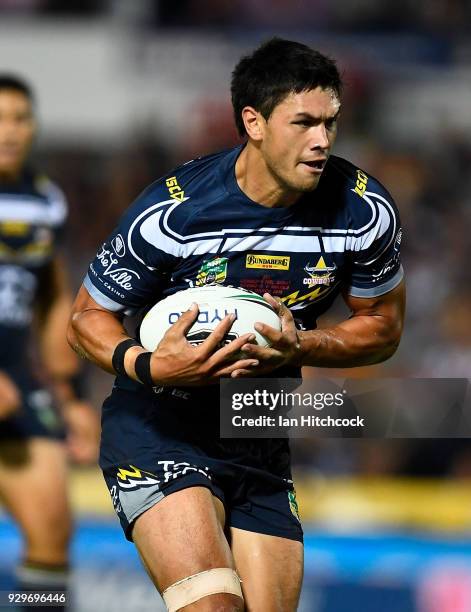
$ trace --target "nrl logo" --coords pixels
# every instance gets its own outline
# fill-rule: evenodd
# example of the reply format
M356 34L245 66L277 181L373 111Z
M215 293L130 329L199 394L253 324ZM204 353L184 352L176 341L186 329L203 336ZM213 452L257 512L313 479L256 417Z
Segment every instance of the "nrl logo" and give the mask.
M335 280L335 272L337 268L334 262L334 266L327 266L323 257L321 256L315 266L308 264L304 267L304 271L310 276L303 279L303 284L310 287L318 285L323 285L330 286Z
M295 490L291 491L288 491L288 498L290 509L293 515L299 520L300 520L298 503L297 503Z
M196 278L196 286L198 287L213 283L221 283L225 281L227 274L228 258L222 258L217 258L203 263L198 272Z

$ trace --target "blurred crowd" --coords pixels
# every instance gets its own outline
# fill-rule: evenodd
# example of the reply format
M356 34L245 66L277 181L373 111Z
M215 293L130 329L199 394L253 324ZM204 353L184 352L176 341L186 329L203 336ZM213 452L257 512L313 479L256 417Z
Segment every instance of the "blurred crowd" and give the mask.
M443 34L447 36L451 33L466 32L471 18L471 6L468 0L398 0L394 2L372 2L368 0L344 0L340 2L331 2L327 0L180 0L176 2L168 0L73 0L0 0L0 10L17 13L53 16L104 16L131 17L138 21L158 27L213 27L218 29L248 27L288 27L299 28L300 23L305 27L326 27L339 30L352 29L384 31L408 30Z

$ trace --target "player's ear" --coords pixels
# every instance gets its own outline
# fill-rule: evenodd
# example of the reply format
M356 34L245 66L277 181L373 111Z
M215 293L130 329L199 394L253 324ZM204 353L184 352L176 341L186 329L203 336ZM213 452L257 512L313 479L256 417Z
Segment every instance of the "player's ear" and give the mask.
M263 138L263 126L262 124L264 120L261 114L252 107L247 106L242 109L242 117L246 131L249 137L250 138L256 141L261 141Z

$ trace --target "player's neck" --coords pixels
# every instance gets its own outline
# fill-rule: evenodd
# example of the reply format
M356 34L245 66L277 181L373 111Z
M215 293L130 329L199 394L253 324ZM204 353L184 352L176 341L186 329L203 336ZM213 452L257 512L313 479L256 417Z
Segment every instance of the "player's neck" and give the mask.
M288 190L281 185L279 183L270 171L259 151L249 142L244 148L236 161L235 172L237 182L240 188L248 198L261 205L268 208L286 208L293 205L301 196L300 192L295 192Z

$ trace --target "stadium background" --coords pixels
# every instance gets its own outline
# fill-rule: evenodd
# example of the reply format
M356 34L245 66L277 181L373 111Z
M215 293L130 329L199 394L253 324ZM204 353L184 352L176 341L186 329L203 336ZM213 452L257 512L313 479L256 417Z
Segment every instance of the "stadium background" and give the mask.
M400 0L380 3L369 0L179 0L0 0L0 69L17 72L32 80L38 92L41 132L35 155L40 166L65 189L72 210L63 244L72 274L72 285L77 288L94 251L129 202L150 182L177 163L236 142L229 101L229 74L238 56L274 34L306 42L337 58L347 83L336 151L380 178L398 202L405 228L404 263L407 272L408 304L406 331L399 351L387 364L354 372L359 376L468 377L471 360L471 243L469 239L471 171L471 3L466 0ZM457 440L325 440L316 444L295 440L294 451L300 508L306 528L306 576L300 611L309 612L377 611L388 612L471 612L471 443ZM73 551L78 610L138 612L157 609L156 598L130 544L123 540L99 473L94 469L73 469L71 488L78 519ZM7 588L12 564L19 554L18 532L5 515L0 519L0 589ZM90 368L87 385L97 408L111 385L112 378Z

